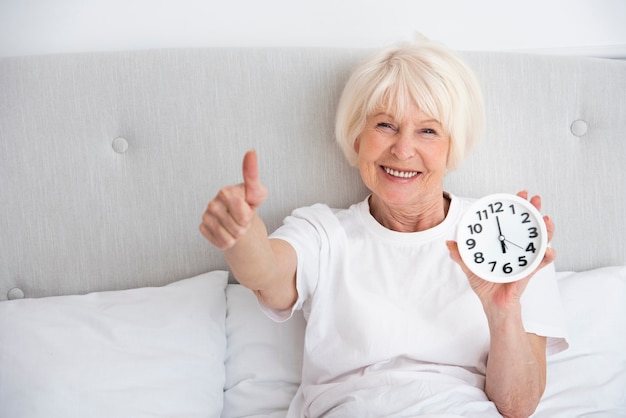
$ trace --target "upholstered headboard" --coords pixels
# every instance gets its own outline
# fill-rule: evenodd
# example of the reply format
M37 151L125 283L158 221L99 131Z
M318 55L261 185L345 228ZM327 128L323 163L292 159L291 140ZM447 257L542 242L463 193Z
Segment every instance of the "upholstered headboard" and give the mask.
M334 110L343 84L354 64L370 50L310 49L191 49L6 58L0 59L0 300L19 296L36 297L165 284L206 271L226 267L221 254L197 232L203 210L220 186L240 182L241 158L250 147L258 150L262 178L271 195L260 211L272 230L293 208L322 201L340 207L362 199L366 193L356 171L345 163L333 139ZM544 212L553 216L558 229L553 245L558 251L557 270L580 270L626 263L626 61L466 51L462 54L477 73L484 86L488 117L485 139L458 171L449 175L447 189L457 195L479 196L494 192L516 192L524 187L544 197Z

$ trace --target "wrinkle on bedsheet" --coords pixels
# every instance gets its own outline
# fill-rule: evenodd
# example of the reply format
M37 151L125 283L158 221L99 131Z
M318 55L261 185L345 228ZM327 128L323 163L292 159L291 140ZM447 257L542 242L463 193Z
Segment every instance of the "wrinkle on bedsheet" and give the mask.
M485 376L460 367L445 365L416 363L406 359L396 359L382 365L364 370L360 376L311 388L305 397L311 400L308 405L302 405L303 393L299 391L287 417L297 416L294 412L304 406L307 416L342 417L387 416L410 417L419 416L480 418L501 417L495 405L488 399L483 390Z

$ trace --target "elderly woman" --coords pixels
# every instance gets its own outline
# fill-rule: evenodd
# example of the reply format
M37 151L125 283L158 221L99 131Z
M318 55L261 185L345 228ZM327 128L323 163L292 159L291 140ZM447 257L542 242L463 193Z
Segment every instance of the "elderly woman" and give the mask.
M209 204L199 228L205 237L223 251L236 279L255 293L264 311L275 321L286 321L296 309L302 309L307 321L302 383L288 414L294 417L339 416L343 417L436 415L449 416L529 416L537 406L546 385L546 352L564 349L561 311L552 265L555 254L550 248L536 274L512 283L491 283L471 274L463 264L454 241L457 222L471 201L444 191L443 181L447 171L456 168L482 133L483 103L479 86L471 70L450 50L426 39L380 51L357 68L346 85L339 104L336 125L336 137L348 161L358 168L371 196L345 210L334 210L322 204L295 210L270 237L256 210L269 195L259 179L256 153L246 153L243 163L243 183L223 188ZM550 238L555 225L544 217ZM530 201L540 209L540 197L534 196Z

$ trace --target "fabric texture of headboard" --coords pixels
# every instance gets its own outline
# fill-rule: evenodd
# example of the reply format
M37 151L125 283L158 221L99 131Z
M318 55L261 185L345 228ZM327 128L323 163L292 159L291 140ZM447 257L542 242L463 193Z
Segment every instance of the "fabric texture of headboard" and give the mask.
M319 202L342 208L367 196L357 171L347 165L333 139L335 104L351 68L370 51L359 49L186 49L0 58L0 301L12 295L35 297L161 285L211 270L227 268L221 254L197 232L203 210L220 187L241 181L241 160L246 150L253 148L258 151L261 177L270 194L267 203L259 209L271 230L294 208ZM476 71L485 91L488 118L484 139L458 171L449 174L446 187L452 194L476 197L495 192L516 192L525 188L544 197L544 211L556 221L557 270L582 270L626 263L626 168L626 61L486 52L465 52L461 54Z

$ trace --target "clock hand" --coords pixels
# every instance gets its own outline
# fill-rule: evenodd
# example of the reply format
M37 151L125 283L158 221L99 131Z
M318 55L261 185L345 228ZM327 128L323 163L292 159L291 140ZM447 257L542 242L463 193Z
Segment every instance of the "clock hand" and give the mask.
M504 239L504 241L505 241L523 250L524 250L524 248L508 240Z
M498 216L496 216L497 226L498 226L499 238L501 245L502 253L505 254L506 254L507 247L505 241L506 241L504 236L502 234L501 228Z

